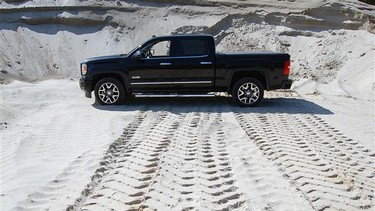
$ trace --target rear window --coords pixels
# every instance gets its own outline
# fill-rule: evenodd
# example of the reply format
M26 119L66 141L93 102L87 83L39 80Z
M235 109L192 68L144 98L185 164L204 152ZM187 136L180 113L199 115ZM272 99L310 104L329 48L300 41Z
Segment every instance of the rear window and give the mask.
M204 55L208 54L208 48L207 43L205 39L183 39L176 42L176 56L197 56Z

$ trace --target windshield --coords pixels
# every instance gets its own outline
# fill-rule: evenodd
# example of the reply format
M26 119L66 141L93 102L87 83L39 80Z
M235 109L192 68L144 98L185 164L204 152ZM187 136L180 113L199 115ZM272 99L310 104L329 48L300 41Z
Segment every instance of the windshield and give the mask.
M136 47L128 53L127 54L123 54L124 56L128 56L135 52L137 49L141 47L141 45L140 45Z
M124 55L128 56L132 54L147 42L148 41L144 42L140 45L136 47L127 54Z

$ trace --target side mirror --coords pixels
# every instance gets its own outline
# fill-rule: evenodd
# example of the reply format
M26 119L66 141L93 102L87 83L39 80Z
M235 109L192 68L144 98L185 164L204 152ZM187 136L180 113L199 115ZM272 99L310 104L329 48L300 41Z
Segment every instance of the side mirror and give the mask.
M143 60L145 56L143 52L142 54L142 52L138 50L139 51L136 51L132 57L134 57L132 58L136 60L139 61Z

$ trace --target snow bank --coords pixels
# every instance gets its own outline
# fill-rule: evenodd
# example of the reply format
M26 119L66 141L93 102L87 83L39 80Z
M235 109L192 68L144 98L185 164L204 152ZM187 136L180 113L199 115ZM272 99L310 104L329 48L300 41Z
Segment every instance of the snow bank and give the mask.
M295 81L294 88L302 94L328 94L341 95L369 100L373 99L374 83L373 78L374 60L374 37L373 30L374 16L374 7L357 1L281 1L277 2L265 0L257 3L251 3L243 1L186 1L173 4L166 1L134 1L130 3L119 1L87 1L62 0L58 1L25 1L19 2L9 1L1 3L0 38L0 82L5 83L11 80L33 81L51 78L79 78L79 64L84 58L101 55L126 53L137 45L155 35L191 33L208 33L215 36L219 51L236 51L269 50L287 52L292 56L292 77ZM314 86L303 87L306 81Z

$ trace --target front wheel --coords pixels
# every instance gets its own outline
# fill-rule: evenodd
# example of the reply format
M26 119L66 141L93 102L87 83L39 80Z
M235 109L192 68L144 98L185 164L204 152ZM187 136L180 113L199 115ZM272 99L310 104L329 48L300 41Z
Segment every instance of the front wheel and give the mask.
M257 105L262 101L264 93L264 89L262 85L257 79L251 78L245 78L240 80L234 85L234 86L232 90L232 98L237 105L244 107L252 107Z
M117 105L123 103L124 98L126 93L124 87L121 82L116 79L112 78L104 78L100 80L99 80L95 87L95 94L96 100L99 104L106 105Z

